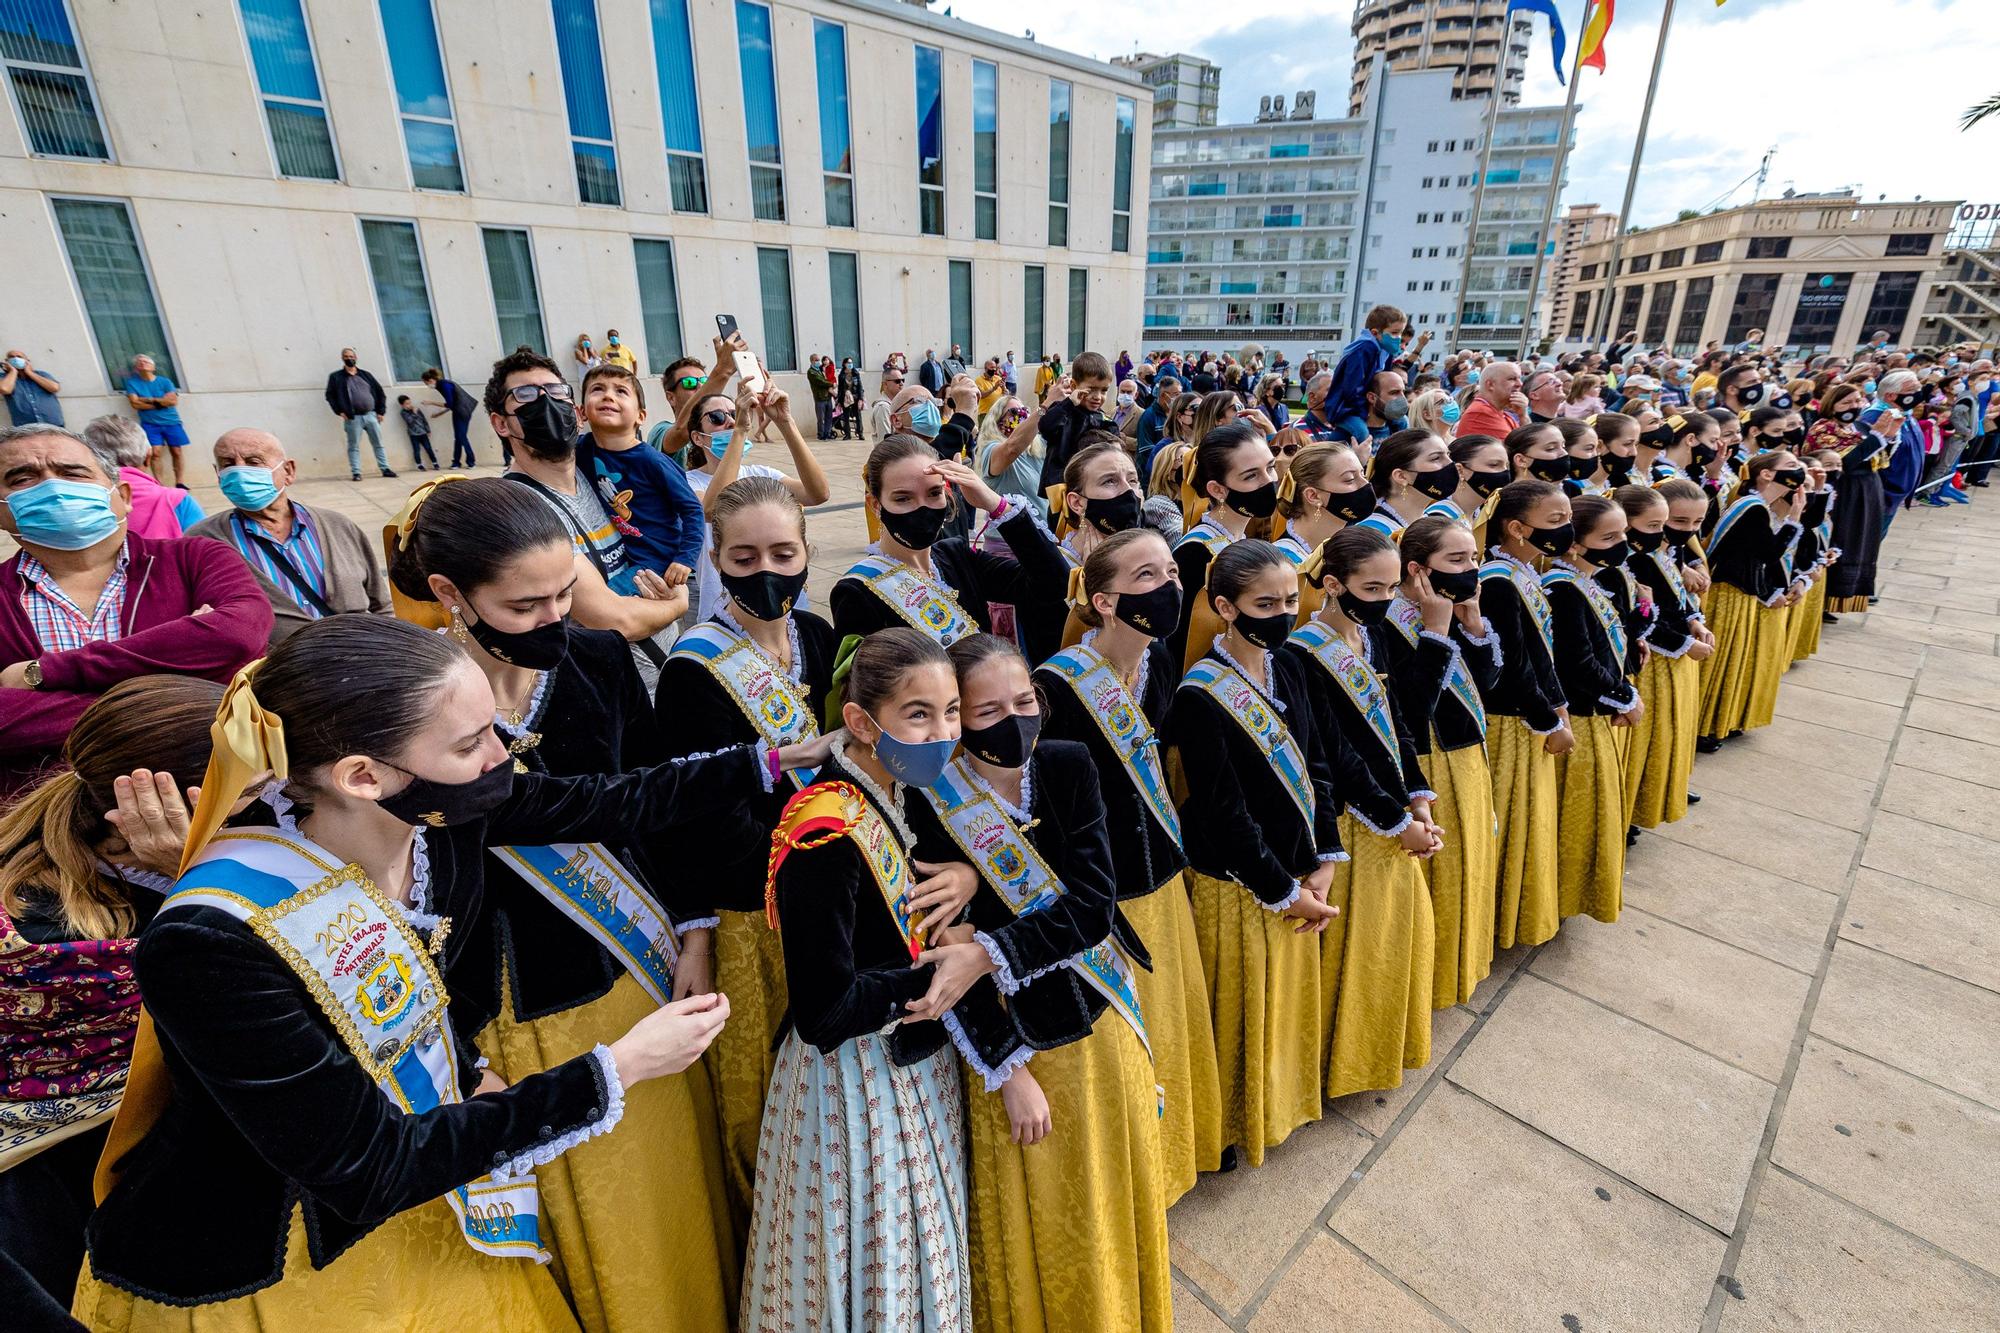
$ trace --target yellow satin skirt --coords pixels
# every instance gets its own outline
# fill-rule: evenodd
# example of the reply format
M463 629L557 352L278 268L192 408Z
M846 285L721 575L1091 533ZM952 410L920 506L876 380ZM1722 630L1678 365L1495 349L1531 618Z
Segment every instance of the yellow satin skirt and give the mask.
M1152 1051L1155 1079L1165 1093L1160 1128L1162 1179L1167 1207L1193 1187L1199 1172L1218 1170L1223 1146L1223 1106L1208 992L1185 875L1177 873L1149 895L1120 901L1119 908L1150 954L1152 969L1135 968L1135 986Z
M1810 587L1802 599L1792 610L1792 627L1790 665L1813 657L1819 646L1827 600L1826 579L1823 573Z
M1715 640L1713 654L1699 664L1699 736L1721 739L1737 731L1768 724L1784 663L1776 634L1777 612L1732 585L1716 580L1704 601L1706 620ZM1761 721L1755 720L1759 695L1767 697ZM1768 672L1768 683L1760 679Z
M1487 744L1493 787L1493 806L1498 816L1495 945L1501 949L1542 943L1556 934L1559 924L1557 877L1557 825L1559 802L1555 757L1546 752L1543 737L1533 733L1520 717L1493 714L1489 720Z
M1399 1087L1404 1070L1421 1068L1429 1062L1435 942L1430 894L1419 863L1395 839L1372 832L1350 813L1339 815L1340 840L1350 859L1338 865L1328 900L1342 910L1320 937L1321 1021L1329 1035L1324 1092L1331 1099L1359 1091Z
M550 1268L587 1333L621 1333L625 1330L684 1330L695 1333L726 1327L736 1306L741 1246L731 1227L713 1089L706 1068L698 1062L680 1074L646 1081L626 1090L623 1116L616 1128L536 1168L544 1243L554 1257ZM606 995L573 1009L520 1023L511 1016L511 994L502 980L508 1010L482 1033L479 1046L499 1076L511 1084L620 1037L657 1006L629 974L622 975Z
M1791 606L1767 609L1765 622L1758 639L1745 730L1771 725L1775 715L1775 704L1783 676L1792 664L1792 645L1796 621L1804 605L1802 601Z
M1648 657L1637 682L1646 713L1644 723L1633 729L1625 759L1624 779L1628 824L1650 829L1686 816L1687 795L1694 758L1699 704L1699 662L1687 655L1670 659L1656 653Z
M550 1270L527 1257L501 1258L480 1253L467 1245L451 1207L441 1197L390 1217L322 1270L311 1268L302 1209L292 1208L282 1279L252 1294L210 1304L181 1306L157 1303L95 1279L86 1260L71 1312L92 1333L269 1333L273 1330L410 1330L425 1333L465 1329L503 1330L509 1333L573 1333L579 1327Z
M1562 918L1585 914L1604 922L1616 922L1620 908L1626 836L1624 779L1616 733L1627 729L1612 727L1610 717L1571 715L1576 744L1569 753L1555 758L1557 784L1562 795L1558 827L1558 912Z
M1170 1333L1173 1317L1158 1108L1153 1065L1129 1022L1107 1010L1084 1040L1035 1054L1026 1069L1040 1085L1050 1107L1052 1130L1040 1143L1024 1147L1013 1143L1002 1095L977 1090L977 1076L969 1076L968 1225L974 1328L990 1333L1127 1330Z
M1214 1029L1223 1108L1223 1141L1238 1146L1247 1165L1261 1165L1267 1148L1281 1144L1294 1128L1321 1118L1321 1070L1325 1049L1320 1000L1320 940L1316 935L1295 933L1298 922L1268 909L1244 886L1191 871L1193 913Z
M730 1018L702 1058L715 1091L731 1225L739 1250L747 1237L753 1201L758 1142L766 1098L775 1061L777 1029L786 1011L787 993L780 935L770 928L762 912L724 911L714 932L713 985L730 1000Z
M1444 751L1434 734L1423 768L1435 794L1432 817L1443 831L1444 848L1420 864L1429 889L1434 930L1433 1009L1441 1009L1466 1001L1490 972L1493 958L1497 856L1492 779L1483 747L1475 744Z

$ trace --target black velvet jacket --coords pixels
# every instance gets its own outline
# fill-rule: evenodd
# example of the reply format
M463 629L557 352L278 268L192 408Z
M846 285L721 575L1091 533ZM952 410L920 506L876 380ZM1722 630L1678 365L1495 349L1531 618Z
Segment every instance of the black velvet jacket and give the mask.
M1785 549L1796 526L1793 521L1774 525L1769 507L1761 503L1745 511L1718 540L1710 539L1707 555L1712 578L1723 581L1765 603L1787 590L1791 578L1784 566Z
M1627 649L1622 674L1635 680L1644 662L1644 651L1642 644L1646 639L1655 613L1644 605L1639 584L1628 563L1596 570L1592 577L1598 586L1610 596L1626 631ZM1642 557L1634 556L1631 563Z
M1346 811L1354 814L1374 832L1386 834L1405 823L1412 791L1430 791L1411 735L1386 679L1386 670L1378 645L1398 632L1386 624L1374 631L1362 630L1368 664L1382 679L1397 747L1393 753L1385 748L1350 696L1316 657L1297 641L1287 643L1279 655L1293 657L1307 682L1315 729L1332 770L1333 787ZM1423 645L1441 653L1439 646L1425 640Z
M991 632L991 601L1022 608L1048 603L1060 606L1067 597L1070 563L1030 505L1009 503L1009 511L996 526L1012 555L975 549L967 538L947 537L931 547L933 567L940 580L956 593L959 608L983 630ZM842 578L832 588L828 601L834 629L840 639L909 623L860 579Z
M1625 665L1581 585L1559 581L1545 586L1554 621L1556 673L1573 716L1609 716L1626 710L1637 698L1636 690L1625 674Z
M592 1124L607 1110L607 1092L597 1062L586 1054L503 1090L413 1115L398 1111L354 1060L296 973L244 924L214 908L171 912L142 935L134 967L158 1036L173 1095L163 1116L124 1160L122 1179L89 1223L89 1251L96 1276L151 1299L183 1305L219 1301L267 1287L282 1275L290 1207L302 1204L313 1266L323 1268L391 1215L430 1201L535 1147ZM760 785L761 753L747 747L687 765L665 765L629 775L569 780L522 776L505 802L484 819L424 833L430 872L428 911L470 926L485 908L486 847L500 836L525 844L602 840L665 824L676 809L719 809ZM448 988L489 973L490 959L471 957L472 931L453 929L441 958ZM461 1088L476 1085L474 1033L485 1021L455 1002L446 1010L458 1039Z
M1646 641L1653 650L1668 657L1683 656L1692 637L1691 630L1692 616L1699 613L1699 603L1687 604L1653 553L1634 554L1628 564L1629 569L1645 590L1654 607L1654 615L1647 630ZM1674 559L1672 551L1662 551L1661 557L1670 561Z
M788 778L780 781L773 792L747 797L729 812L670 830L653 841L661 871L654 880L670 898L669 909L679 921L711 917L719 910L762 913L770 838L786 801L797 789ZM680 757L758 741L759 732L726 687L699 661L671 655L661 670L655 701L662 746L669 756ZM821 718L831 682L838 641L831 625L815 614L795 610L802 683L814 718Z
M1068 682L1046 667L1034 674L1044 702L1044 737L1082 743L1096 766L1099 788L1107 814L1107 830L1119 901L1143 897L1186 868L1187 858L1181 847L1153 813L1100 728L1091 709ZM1137 703L1158 737L1180 678L1177 660L1164 640L1152 640L1146 651L1146 673Z
M1480 643L1474 644L1455 617L1443 642L1420 631L1414 644L1392 623L1373 636L1371 647L1384 669L1392 695L1418 757L1431 754L1433 734L1440 748L1448 751L1484 743L1482 723L1446 684L1454 660L1462 661L1468 678L1483 700L1499 678L1499 641L1489 626Z
M1566 705L1566 698L1548 650L1519 589L1510 577L1482 574L1480 589L1480 609L1499 639L1501 659L1498 677L1485 691L1485 704L1490 714L1520 717L1533 732L1544 734L1555 730L1561 721L1557 711Z

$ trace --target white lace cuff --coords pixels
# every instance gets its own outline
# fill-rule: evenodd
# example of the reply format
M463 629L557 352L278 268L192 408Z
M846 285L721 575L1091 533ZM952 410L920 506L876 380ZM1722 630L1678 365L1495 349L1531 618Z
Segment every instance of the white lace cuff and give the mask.
M1071 960L1066 958L1046 967L1032 971L1023 977L1015 973L998 941L994 937L983 931L975 931L974 941L980 944L997 969L994 976L995 984L1003 995L1012 996L1028 983L1068 965Z
M713 929L719 927L720 921L719 915L711 915L672 924L676 937L690 931L700 929Z
M1598 702L1622 715L1630 712L1639 706L1641 701L1637 691L1628 687L1625 693L1628 697L1610 696L1600 696Z
M1281 900L1275 903L1263 899L1254 893L1250 893L1253 901L1266 910L1276 914L1282 914L1298 901L1303 892L1302 881L1294 880L1291 891ZM1250 892L1246 886L1246 892Z
M1450 650L1456 649L1456 645L1447 635L1435 633L1427 629L1419 630L1419 638L1438 643Z
M758 747L755 757L755 765L760 786L763 793L768 794L774 790L776 779L773 771L778 765L776 747Z
M954 1045L967 1065L980 1075L985 1092L998 1092L1016 1070L1025 1065L1032 1056L1032 1050L1024 1045L1018 1046L1003 1059L998 1066L990 1066L981 1059L954 1012L946 1011L941 1020Z
M1438 799L1436 793L1429 790L1419 789L1410 791L1408 795L1410 800L1414 801L1421 800L1434 802Z
M1523 723L1532 734L1545 737L1559 732L1563 728L1564 722L1559 718L1555 725L1547 729L1538 729L1527 723L1524 718Z
M1685 638L1682 644L1678 650L1668 650L1649 639L1647 641L1652 652L1668 659L1676 659L1685 656L1696 640L1690 636Z
M596 1121L532 1147L493 1169L490 1177L496 1182L504 1182L514 1178L530 1175L536 1166L548 1164L570 1149L612 1130L622 1118L624 1107L624 1090L608 1047L599 1043L590 1054L597 1061L606 1090L607 1103L604 1112Z
M1483 632L1482 637L1475 637L1461 628L1460 632L1465 636L1466 642L1481 647L1485 647L1491 644L1497 653L1499 649L1490 621L1482 616L1481 621Z
M1318 853L1316 859L1319 864L1348 862L1351 856L1344 850L1334 850L1336 851Z
M1365 828L1376 835L1384 837L1398 837L1412 822L1412 816L1406 811L1401 819L1392 827L1384 828L1374 823L1356 806L1350 803L1345 811Z

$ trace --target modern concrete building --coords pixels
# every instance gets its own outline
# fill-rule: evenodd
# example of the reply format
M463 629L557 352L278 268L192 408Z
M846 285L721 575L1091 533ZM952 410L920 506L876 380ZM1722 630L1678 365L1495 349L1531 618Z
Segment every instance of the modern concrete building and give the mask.
M1151 142L1151 90L1131 73L887 0L228 0L194 7L176 0L0 2L0 244L11 272L0 337L61 378L70 421L125 406L115 390L130 355L146 350L183 389L182 412L198 445L236 424L276 430L311 473L341 470L344 444L321 391L345 344L396 393L434 365L476 388L500 352L526 342L570 365L575 336L617 328L648 371L687 351L706 357L718 314L729 313L799 403L807 354L854 355L872 377L886 353L963 344L969 356L1136 344L1146 242L1142 177Z
M1960 204L1948 237L1918 332L1919 344L1947 344L1971 339L1989 347L2000 342L2000 204Z
M1565 330L1569 327L1573 304L1578 288L1578 274L1581 267L1580 254L1583 247L1610 238L1619 224L1616 215L1601 210L1598 204L1570 204L1561 216L1542 296L1542 307L1538 321L1543 330Z
M1283 347L1289 357L1338 346L1353 335L1369 307L1386 301L1407 311L1415 334L1430 330L1438 343L1511 349L1520 338L1537 240L1552 190L1561 108L1513 108L1500 112L1477 228L1470 223L1487 103L1452 98L1453 71L1430 70L1371 79L1369 115L1339 119L1274 119L1207 130L1162 130L1155 137L1145 319L1146 347L1234 347L1248 341ZM1450 336L1469 239L1473 254L1462 329Z
M1895 345L1920 343L1919 326L1937 283L1942 246L1958 202L1863 202L1846 191L1774 199L1628 234L1624 238L1607 337L1635 328L1645 346L1671 345L1678 354L1692 354L1713 339L1735 344L1752 329L1764 329L1763 344L1805 351L1849 351L1871 333L1886 329ZM1578 290L1561 343L1576 347L1596 331L1612 240L1585 245L1579 253Z
M1149 52L1112 58L1111 63L1135 72L1153 90L1153 124L1155 128L1213 126L1217 123L1221 69L1205 59L1187 54L1156 55Z
M1366 104L1373 58L1380 55L1391 72L1448 69L1455 71L1449 90L1453 98L1483 100L1498 91L1504 107L1518 104L1533 26L1525 14L1509 17L1507 0L1358 0L1351 26L1354 42L1349 116L1360 116Z

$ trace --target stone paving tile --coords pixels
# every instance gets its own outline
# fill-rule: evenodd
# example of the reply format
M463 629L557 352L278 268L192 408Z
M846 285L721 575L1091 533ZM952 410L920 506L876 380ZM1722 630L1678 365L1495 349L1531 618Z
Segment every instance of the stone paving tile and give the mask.
M1465 1004L1477 1014L1490 1011L1507 981L1533 951L1531 947L1517 946L1511 949L1497 951L1489 975L1481 981Z
M1332 1235L1323 1232L1315 1235L1278 1285L1261 1304L1248 1326L1251 1333L1450 1333L1451 1325L1437 1318L1419 1301L1371 1266L1367 1260Z
M1174 1280L1172 1293L1175 1331L1179 1333L1229 1333L1229 1327L1195 1296L1194 1290L1177 1275Z
M1989 609L1972 609L1944 606L1939 608L1933 623L1940 626L1954 627L1991 634L2000 633L2000 615Z
M1872 607L1865 614L1870 617L1912 623L1930 623L1935 619L1938 608L1934 605L1918 602L1909 602L1897 600L1887 600Z
M1833 626L1822 637L1819 650L1812 659L1899 676L1915 677L1925 651L1921 645L1899 643L1859 630L1841 633Z
M1660 837L1679 843L1721 851L1739 861L1815 887L1833 888L1844 879L1859 835L1742 798L1717 796L1691 808L1686 818L1655 830ZM1699 765L1694 776L1698 788L1701 779Z
M1840 933L1843 938L2000 993L2000 907L1869 868L1864 866L1857 874Z
M1830 728L1882 739L1893 737L1902 723L1901 703L1880 703L1833 694L1797 683L1789 674L1778 696L1775 712L1778 717L1800 719ZM1695 777L1698 786L1701 774L1698 767Z
M1956 779L1990 789L2000 788L2000 745L1989 744L1937 731L1909 729L1899 739L1895 753L1897 764ZM1963 712L1982 712L1966 708Z
M1885 810L1878 813L1863 851L1862 866L1894 873L1924 883L1942 886L1953 892L2000 906L2000 877L1993 872L2000 863L2000 842L1934 825L1922 817L1908 817Z
M1992 788L1899 764L1892 767L1882 792L1881 810L1921 820L1934 826L1980 836L1996 828L1995 810L1996 802Z
M1449 1317L1483 1333L1548 1333L1552 1330L1697 1329L1726 1245L1723 1237L1448 1082L1435 1090L1333 1216L1333 1228Z
M1475 1013L1463 1006L1452 1006L1434 1013L1432 1031L1432 1062L1421 1071L1406 1071L1401 1086L1396 1089L1355 1093L1332 1100L1328 1105L1375 1136L1387 1133L1392 1123L1455 1048L1475 1020Z
M1814 774L1833 773L1872 782L1877 781L1892 747L1886 739L1863 736L1808 719L1783 718L1725 745L1715 756L1699 756L1697 771L1705 770L1710 760L1721 760L1733 754L1753 754L1788 761L1794 766L1793 778L1796 783L1799 769L1810 769Z
M1832 662L1812 659L1793 667L1786 675L1786 682L1846 697L1878 702L1902 704L1910 692L1911 682L1907 678L1840 665Z
M1745 865L1706 850L1645 835L1628 854L1623 904L1808 973L1817 967L1838 900L1834 894Z
M1811 977L1665 920L1634 911L1612 926L1581 918L1566 923L1562 933L1537 952L1530 973L1577 992L1771 1083L1783 1073Z
M1812 769L1810 780L1801 780L1802 765L1798 759L1762 743L1775 726L1729 743L1715 754L1703 756L1697 771L1704 795L1754 799L1774 809L1858 832L1865 829L1874 806L1878 780L1875 775L1856 776L1835 766L1842 761L1837 747L1829 747L1828 767ZM1881 749L1881 742L1815 725L1811 730L1825 736L1838 736ZM1884 760L1878 757L1873 762L1877 773Z
M1809 1038L1772 1150L1773 1162L1879 1217L1991 1272L2000 1272L2000 1192L1992 1184L2000 1170L2000 1112L1931 1085L1874 1059Z
M1960 650L1970 653L1993 655L1996 649L1996 636L1994 632L1962 628L1947 624L1928 624L1900 622L1894 632L1903 639Z
M1929 652L1916 684L1916 694L1983 708L2000 709L2000 659L1944 649Z
M1911 701L1907 715L1907 725L1911 728L1938 733L1988 745L2000 746L2000 711L1949 703L1927 696L1920 695Z
M1771 1107L1774 1085L1530 975L1519 984L1451 1068L1448 1078L1577 1152L1723 1232L1732 1228Z
M1837 947L1813 1016L1812 1032L2000 1111L2000 993L1934 972L1919 965L1842 940Z

